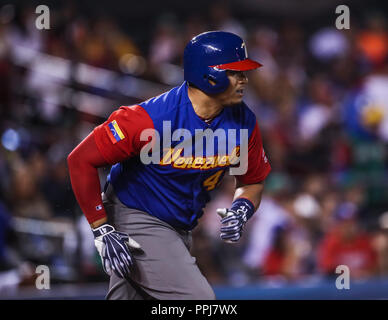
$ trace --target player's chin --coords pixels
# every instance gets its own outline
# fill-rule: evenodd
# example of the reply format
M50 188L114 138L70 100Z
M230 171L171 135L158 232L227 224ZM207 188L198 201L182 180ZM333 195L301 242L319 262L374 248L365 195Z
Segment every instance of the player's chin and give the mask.
M224 104L224 106L228 107L235 106L241 104L243 100L242 95L241 97L239 96L240 97L235 97L232 99L231 99Z

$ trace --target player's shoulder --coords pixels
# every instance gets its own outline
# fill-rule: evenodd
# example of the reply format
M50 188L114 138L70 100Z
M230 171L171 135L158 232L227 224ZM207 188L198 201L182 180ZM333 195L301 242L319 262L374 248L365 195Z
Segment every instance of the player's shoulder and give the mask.
M159 95L151 98L139 104L143 108L149 113L151 117L157 117L169 112L173 111L183 103L187 103L187 87L185 82L182 85L175 87L170 90Z
M132 105L130 106L121 106L112 113L107 120L107 126L112 127L116 126L120 129L129 130L133 130L135 129L140 130L153 127L153 122L151 118L145 110L139 105Z
M111 117L118 118L124 118L122 119L131 118L142 117L148 114L145 112L144 108L139 105L130 105L128 106L121 106L112 113Z

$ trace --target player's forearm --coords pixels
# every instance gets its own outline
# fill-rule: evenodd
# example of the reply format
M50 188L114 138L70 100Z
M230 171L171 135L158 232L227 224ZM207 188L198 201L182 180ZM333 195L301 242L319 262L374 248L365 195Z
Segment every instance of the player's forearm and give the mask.
M253 203L255 212L257 210L260 204L263 190L264 188L264 183L256 183L258 184L253 184L247 185L237 184L235 193L233 201L239 198L243 198L247 199Z
M80 207L90 224L91 224L107 216L102 204L100 185L97 169L86 163L78 162L77 159L70 154L68 161L69 172L73 191ZM99 205L100 207L96 210Z
M80 207L92 227L96 227L106 221L106 213L102 203L100 183L98 172L98 167L102 166L106 163L98 151L94 141L93 135L91 134L74 149L67 158L70 177L73 191Z

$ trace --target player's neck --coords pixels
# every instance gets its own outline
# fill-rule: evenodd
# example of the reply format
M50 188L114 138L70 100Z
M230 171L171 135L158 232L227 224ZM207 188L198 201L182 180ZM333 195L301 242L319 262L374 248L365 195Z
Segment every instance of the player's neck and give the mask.
M217 116L221 112L224 107L218 100L206 94L200 90L195 88L189 87L188 90L188 95L191 102L193 106L194 111L200 118L205 119L211 119Z

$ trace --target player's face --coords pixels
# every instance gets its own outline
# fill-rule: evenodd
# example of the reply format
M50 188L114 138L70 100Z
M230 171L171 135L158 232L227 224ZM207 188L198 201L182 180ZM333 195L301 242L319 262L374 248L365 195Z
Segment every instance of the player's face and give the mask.
M248 79L243 71L226 71L230 83L228 89L222 93L217 97L222 105L226 106L235 105L241 103L243 98L244 91L248 82Z

